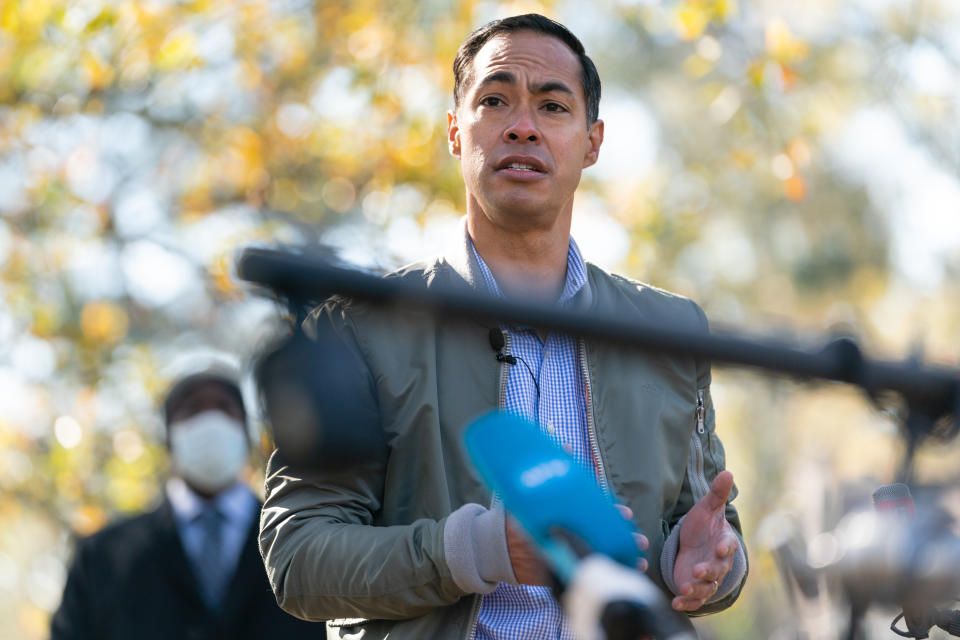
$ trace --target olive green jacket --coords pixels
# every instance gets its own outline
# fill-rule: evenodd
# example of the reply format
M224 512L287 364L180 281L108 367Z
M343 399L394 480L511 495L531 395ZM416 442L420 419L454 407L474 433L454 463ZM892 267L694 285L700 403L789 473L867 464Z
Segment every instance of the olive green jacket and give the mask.
M260 544L270 582L281 608L306 620L328 620L328 638L465 639L472 636L481 596L458 587L444 556L444 529L448 516L466 503L491 504L491 494L468 458L462 442L463 429L476 416L503 405L507 364L498 362L488 340L490 325L476 321L442 322L428 314L406 310L385 310L335 298L316 311L308 322L330 322L370 370L369 402L378 406L383 435L383 449L349 472L293 471L274 455L268 465ZM708 361L628 350L623 347L580 339L580 358L586 383L589 433L597 449L602 484L633 511L635 524L650 539L649 558L659 558L668 534L724 467L724 450L715 432ZM573 300L585 311L689 330L708 332L706 316L693 301L608 273L588 263L588 286ZM466 242L452 256L408 267L390 276L442 287L483 287L477 264ZM701 615L726 608L739 596L743 579L728 595L696 612ZM664 587L659 562L650 561L649 576ZM727 519L739 533L741 529L736 510L728 504Z

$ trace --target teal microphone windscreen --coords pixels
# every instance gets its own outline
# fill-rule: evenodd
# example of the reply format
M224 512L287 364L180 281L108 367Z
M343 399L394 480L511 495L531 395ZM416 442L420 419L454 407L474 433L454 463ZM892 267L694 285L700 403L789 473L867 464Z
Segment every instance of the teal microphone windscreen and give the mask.
M466 448L482 477L544 553L553 570L562 581L569 580L579 556L591 552L604 554L631 568L636 568L641 553L632 534L637 530L617 509L612 498L601 489L592 473L540 431L538 426L520 417L500 412L483 415L467 427L465 435Z

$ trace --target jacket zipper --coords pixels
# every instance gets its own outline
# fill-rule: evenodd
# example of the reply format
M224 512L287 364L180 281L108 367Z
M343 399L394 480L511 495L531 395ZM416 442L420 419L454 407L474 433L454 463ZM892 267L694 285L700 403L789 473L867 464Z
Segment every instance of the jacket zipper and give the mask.
M498 411L505 411L506 407L506 391L509 374L509 370L506 362L501 362L501 366L498 395ZM510 354L511 337L509 332L505 330L502 332L504 339L504 346L500 353Z
M691 434L690 449L688 464L688 476L695 501L698 501L709 492L710 486L705 476L705 463L702 443L699 436L705 434L705 416L704 389L698 389L696 407L696 429L697 433Z
M470 640L475 637L476 627L482 602L482 595L476 594L474 598L469 619L470 621L466 629L465 640ZM498 393L498 411L505 411L506 405L506 391L509 374L509 370L506 362L501 362ZM504 342L504 346L502 352L510 353L510 332L503 330ZM498 501L498 496L494 491L489 508L493 509L496 505Z
M705 433L705 417L704 394L703 389L698 389L697 392L696 417L697 421L697 432L702 435Z
M610 491L596 433L593 409L593 392L587 362L586 344L583 338L579 338L578 343L580 364L586 390L586 414L588 435L596 467L599 484L603 491L609 495Z

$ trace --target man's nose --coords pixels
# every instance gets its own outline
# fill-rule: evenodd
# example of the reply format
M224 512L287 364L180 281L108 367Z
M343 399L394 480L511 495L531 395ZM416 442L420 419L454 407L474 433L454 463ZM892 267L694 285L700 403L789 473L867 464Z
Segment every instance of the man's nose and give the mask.
M516 115L513 122L504 132L504 140L511 142L538 142L540 138L538 129L530 113L524 110Z

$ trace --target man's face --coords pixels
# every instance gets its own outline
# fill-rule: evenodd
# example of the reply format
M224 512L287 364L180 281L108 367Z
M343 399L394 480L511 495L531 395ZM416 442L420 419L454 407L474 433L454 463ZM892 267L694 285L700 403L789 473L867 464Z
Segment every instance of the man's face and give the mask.
M212 380L193 382L176 401L169 414L168 439L174 470L194 492L204 498L213 498L240 478L246 460L249 443L246 437L242 401L222 383Z
M586 105L581 80L582 69L578 58L568 46L558 39L530 30L492 37L476 55L458 110L448 114L448 136L451 153L459 157L469 200L468 213L478 207L493 224L512 229L545 228L553 225L561 214L570 212L582 169L595 163L603 136L603 122L586 125Z

